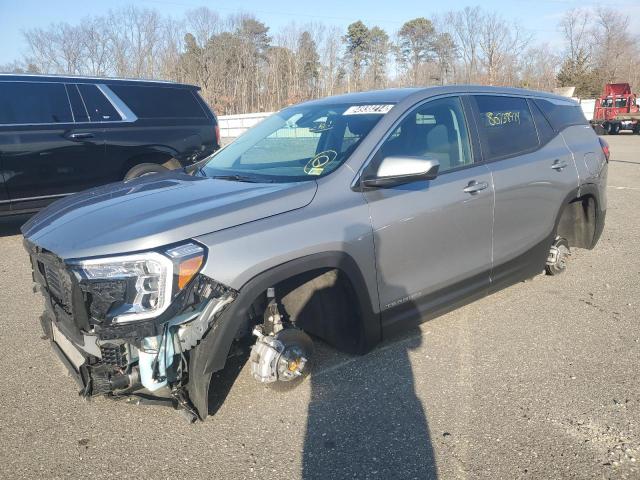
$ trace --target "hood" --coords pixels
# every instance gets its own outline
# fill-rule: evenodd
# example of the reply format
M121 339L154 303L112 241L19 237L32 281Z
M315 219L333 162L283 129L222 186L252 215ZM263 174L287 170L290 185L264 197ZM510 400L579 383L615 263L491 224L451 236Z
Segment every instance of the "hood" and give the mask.
M304 207L311 202L317 189L316 181L271 184L228 181L188 175L177 170L169 173L145 176L132 181L110 184L67 197L54 203L27 222L22 228L23 235L28 241L54 253L64 259L117 254L151 249Z

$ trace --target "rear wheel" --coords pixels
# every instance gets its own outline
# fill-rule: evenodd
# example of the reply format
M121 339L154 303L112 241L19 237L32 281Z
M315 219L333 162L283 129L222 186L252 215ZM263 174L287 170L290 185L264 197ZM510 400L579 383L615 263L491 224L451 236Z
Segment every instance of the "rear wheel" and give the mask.
M126 174L124 178L125 181L151 174L167 172L169 170L161 165L150 163L143 163L135 166L130 169Z
M568 257L570 256L570 252L569 245L566 239L558 237L551 246L545 269L547 275L558 275L562 273L566 270Z

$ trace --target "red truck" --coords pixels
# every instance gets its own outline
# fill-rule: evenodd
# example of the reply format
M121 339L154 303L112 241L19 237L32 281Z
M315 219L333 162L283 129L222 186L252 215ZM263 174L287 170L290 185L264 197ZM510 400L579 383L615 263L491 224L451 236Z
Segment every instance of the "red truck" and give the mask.
M632 93L631 86L627 83L617 83L613 84L606 84L603 95L596 99L594 114L592 124L598 133L604 133L612 135L618 134L622 130L630 130L635 133L640 133L640 109L638 105L636 93Z

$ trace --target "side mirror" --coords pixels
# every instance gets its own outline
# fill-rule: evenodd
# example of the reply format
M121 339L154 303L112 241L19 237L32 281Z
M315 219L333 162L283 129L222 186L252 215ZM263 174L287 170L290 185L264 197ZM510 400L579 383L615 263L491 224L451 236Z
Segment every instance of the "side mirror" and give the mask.
M375 175L362 177L362 186L370 188L387 188L423 180L431 180L437 177L440 164L437 160L422 157L396 156L390 156L384 158L379 165Z

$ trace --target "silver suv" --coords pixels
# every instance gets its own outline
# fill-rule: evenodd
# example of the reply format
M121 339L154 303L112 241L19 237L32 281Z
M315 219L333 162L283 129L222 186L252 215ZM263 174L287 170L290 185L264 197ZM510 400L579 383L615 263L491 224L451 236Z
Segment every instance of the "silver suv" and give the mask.
M570 247L593 249L601 234L605 219L608 146L594 134L575 101L545 93L503 88L453 86L421 89L399 89L350 94L305 103L281 110L193 168L108 185L59 200L22 227L35 281L47 302L41 324L54 349L77 379L83 396L131 397L181 408L191 420L206 418L211 374L224 368L230 353L250 345L249 363L254 379L274 385L301 382L309 368L315 338L344 351L364 353L399 328L422 321L544 271L556 275L565 269Z

